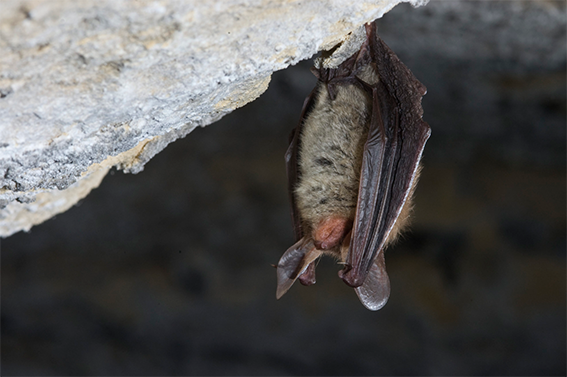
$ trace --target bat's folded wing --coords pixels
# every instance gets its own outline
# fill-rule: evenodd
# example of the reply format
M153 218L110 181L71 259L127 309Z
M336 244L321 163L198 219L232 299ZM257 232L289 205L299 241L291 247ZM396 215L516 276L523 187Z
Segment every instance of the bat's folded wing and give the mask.
M368 309L375 311L380 309L387 303L390 293L390 284L388 276L386 272L384 257L383 253L380 253L376 259L367 276L365 281L362 286L355 288L355 291L363 305Z
M368 139L365 145L361 171L356 215L353 232L345 269L341 272L341 276L346 283L355 288L363 285L368 275L376 266L375 262L383 249L404 205L410 194L414 182L425 143L430 136L430 128L422 119L421 97L427 92L425 88L386 45L369 30L369 52L375 64L380 81L372 87L372 111Z

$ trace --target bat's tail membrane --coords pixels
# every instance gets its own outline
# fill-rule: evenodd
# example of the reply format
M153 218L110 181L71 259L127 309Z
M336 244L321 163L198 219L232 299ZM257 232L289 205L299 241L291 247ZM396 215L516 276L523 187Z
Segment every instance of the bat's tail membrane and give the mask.
M297 243L292 246L283 254L278 263L277 268L277 285L276 298L279 299L285 294L297 279L300 276L305 272L310 264L322 254L322 251L316 249L312 237L302 237Z
M369 310L376 311L382 308L387 303L390 293L390 282L386 271L383 251L381 251L377 257L368 274L365 281L362 286L355 288L355 291L363 305Z

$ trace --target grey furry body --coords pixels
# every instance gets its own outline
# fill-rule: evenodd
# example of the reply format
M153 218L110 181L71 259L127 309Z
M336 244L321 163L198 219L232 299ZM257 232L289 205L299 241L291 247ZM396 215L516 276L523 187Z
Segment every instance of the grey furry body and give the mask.
M316 227L322 220L331 216L337 216L349 219L354 219L357 201L363 150L367 138L372 110L371 95L361 88L352 84L336 84L336 98L331 100L326 85L320 82L314 105L303 125L298 159L300 178L296 191L297 203L305 231L309 231ZM370 84L377 83L378 77L370 66L359 74L360 78Z

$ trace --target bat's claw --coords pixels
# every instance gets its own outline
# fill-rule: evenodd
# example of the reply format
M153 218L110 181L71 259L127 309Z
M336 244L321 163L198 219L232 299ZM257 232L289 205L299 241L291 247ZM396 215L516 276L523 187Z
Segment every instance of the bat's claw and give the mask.
M313 285L316 283L315 270L315 262L311 262L308 266L306 270L300 275L298 279L302 285L307 286Z

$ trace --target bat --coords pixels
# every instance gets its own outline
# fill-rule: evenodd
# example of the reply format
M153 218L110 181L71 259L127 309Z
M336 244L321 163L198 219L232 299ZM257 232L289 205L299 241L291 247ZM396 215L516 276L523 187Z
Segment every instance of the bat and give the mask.
M305 101L299 123L290 136L290 144L285 156L296 243L283 254L277 265L277 300L298 280L304 285L315 284L315 262L323 255L335 256L344 267L338 275L348 285L353 287L363 305L370 310L378 310L386 304L390 294L390 283L385 267L384 248L393 242L408 223L412 196L420 171L420 161L425 144L430 135L430 126L422 120L423 112L421 101L427 90L377 35L375 22L366 25L366 39L358 51L336 68L311 68L318 80L317 86Z

